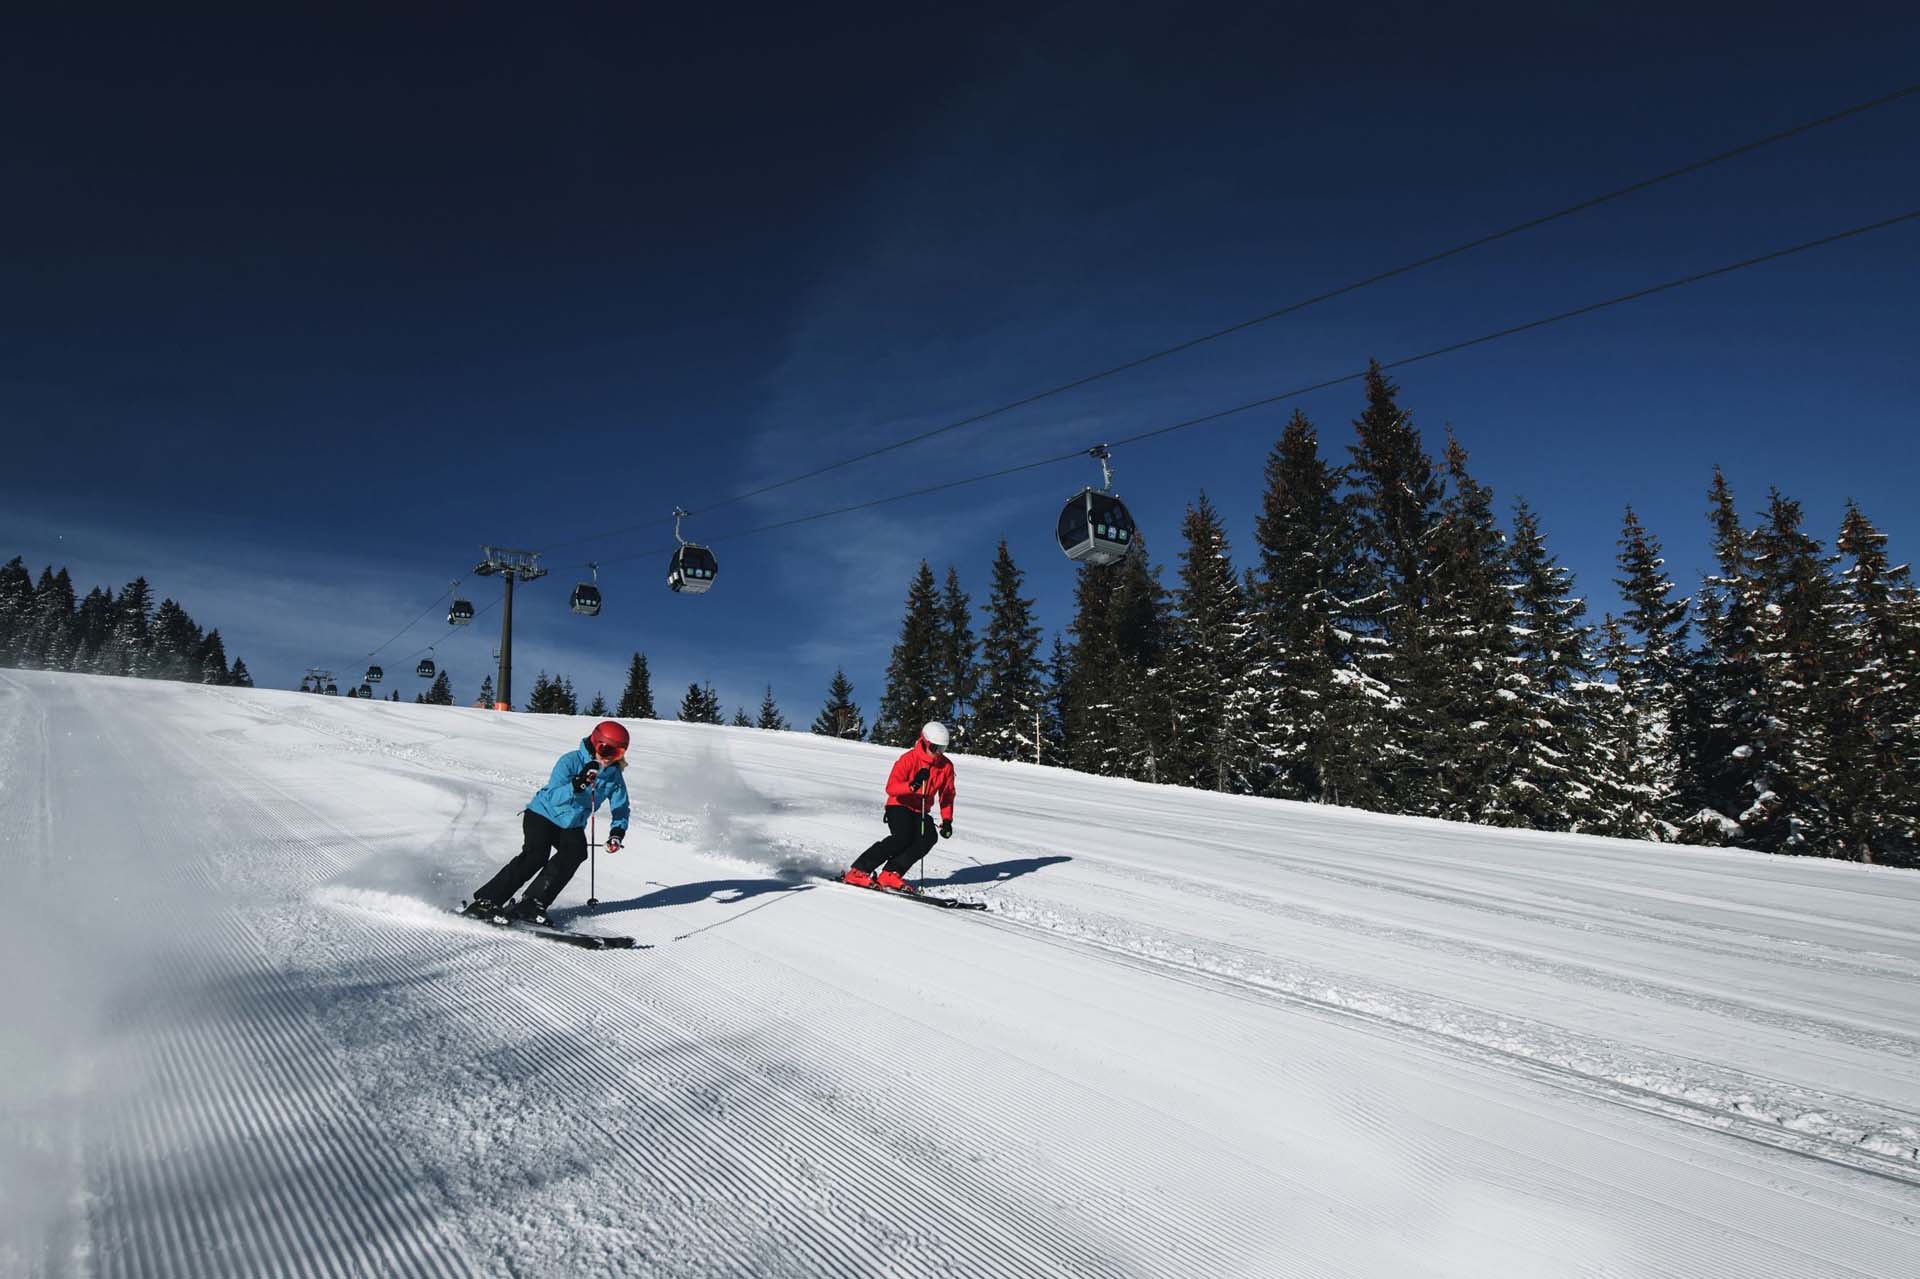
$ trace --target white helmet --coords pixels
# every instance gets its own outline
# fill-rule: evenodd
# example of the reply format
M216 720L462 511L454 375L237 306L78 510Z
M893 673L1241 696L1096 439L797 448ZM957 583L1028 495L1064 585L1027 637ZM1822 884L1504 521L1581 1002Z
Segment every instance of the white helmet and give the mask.
M924 725L921 731L921 736L927 743L944 749L948 747L950 743L948 728L938 721L930 721Z

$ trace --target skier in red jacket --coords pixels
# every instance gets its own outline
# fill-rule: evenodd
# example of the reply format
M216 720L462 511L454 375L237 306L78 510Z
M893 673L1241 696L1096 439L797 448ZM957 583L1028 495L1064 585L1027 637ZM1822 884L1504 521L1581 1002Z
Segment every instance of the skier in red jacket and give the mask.
M900 756L892 768L887 783L884 817L890 834L866 850L841 877L849 885L913 892L903 875L928 852L936 840L930 812L936 797L942 806L938 837L951 838L955 792L954 767L946 752L949 741L948 729L938 721L925 724L915 745Z

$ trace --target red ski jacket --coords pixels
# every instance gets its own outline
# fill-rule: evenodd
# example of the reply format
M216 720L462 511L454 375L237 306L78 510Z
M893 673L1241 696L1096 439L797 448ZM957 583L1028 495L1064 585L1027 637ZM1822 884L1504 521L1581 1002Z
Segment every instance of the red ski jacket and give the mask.
M943 820L952 821L955 793L954 766L945 752L933 753L927 749L924 739L917 739L915 745L900 756L890 771L886 787L887 806L899 806L918 814L927 813L935 796L940 800ZM912 779L922 767L929 769L929 775L920 793L916 793Z

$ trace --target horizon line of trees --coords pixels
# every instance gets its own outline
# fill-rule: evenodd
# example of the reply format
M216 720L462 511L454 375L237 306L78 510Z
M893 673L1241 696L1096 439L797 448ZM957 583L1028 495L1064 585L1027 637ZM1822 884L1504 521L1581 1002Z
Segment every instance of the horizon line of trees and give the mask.
M627 680L617 705L610 710L600 693L581 711L570 677L550 677L544 670L538 674L526 710L531 713L602 716L626 719L658 719L647 656L636 651L631 656ZM788 732L794 728L780 709L771 683L765 686L762 700L755 715L739 705L729 718L711 681L689 683L674 717L680 721ZM812 733L864 741L869 735L864 715L853 699L853 687L842 669L836 669L825 704L809 729ZM483 685L479 705L492 706L492 682L489 676Z
M46 566L36 581L19 555L0 567L0 667L125 676L238 687L254 686L244 661L237 657L229 664L219 629L204 630L174 599L154 602L152 588L142 575L117 591L96 586L80 599L67 569Z
M631 657L627 679L616 707L610 710L603 696L598 692L583 711L580 707L570 677L549 677L544 670L537 675L526 711L569 715L614 716L624 719L656 719L657 715L648 662L645 654L635 651ZM730 720L726 718L720 699L710 681L690 683L675 716L681 721L785 731L791 727L778 706L772 686L767 684L757 717L749 715L744 707L736 707ZM483 685L482 701L491 706L491 678Z

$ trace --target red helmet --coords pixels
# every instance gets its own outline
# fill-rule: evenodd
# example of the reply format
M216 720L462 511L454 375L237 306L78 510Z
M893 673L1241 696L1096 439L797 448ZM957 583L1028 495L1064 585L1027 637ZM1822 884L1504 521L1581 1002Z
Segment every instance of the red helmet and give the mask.
M590 751L598 758L609 762L623 759L631 738L626 728L616 721L606 720L596 725L587 738Z

